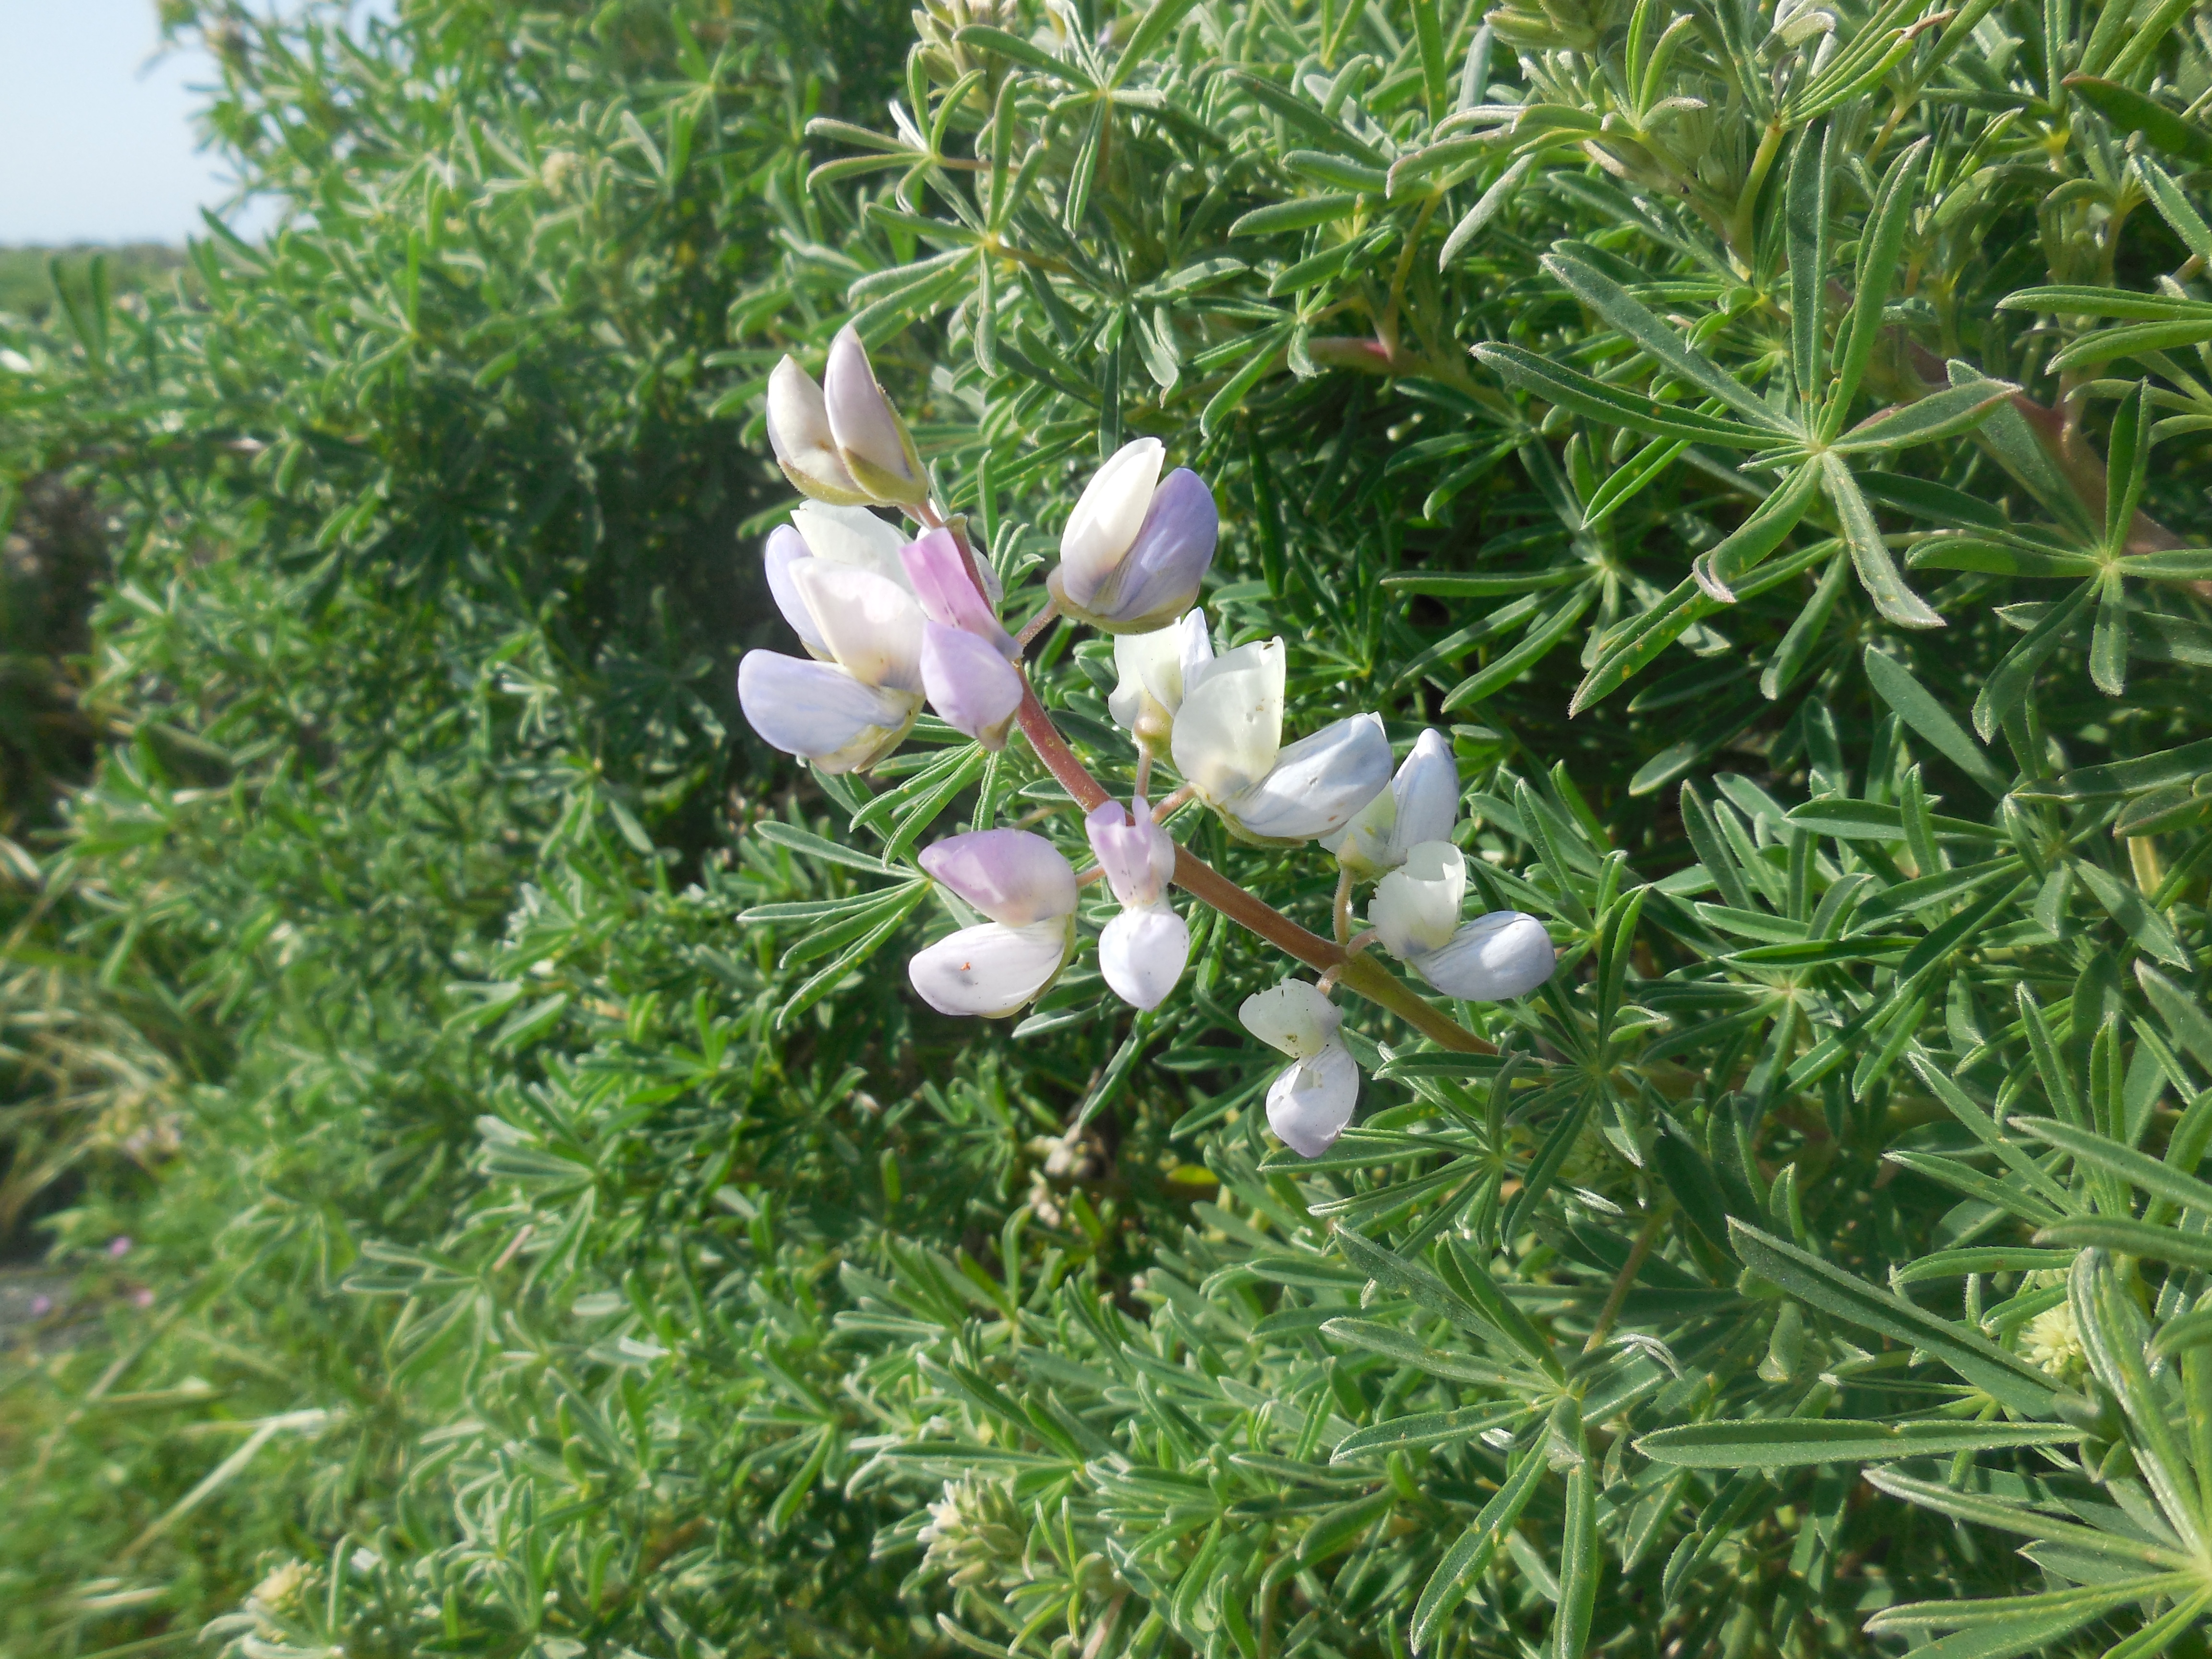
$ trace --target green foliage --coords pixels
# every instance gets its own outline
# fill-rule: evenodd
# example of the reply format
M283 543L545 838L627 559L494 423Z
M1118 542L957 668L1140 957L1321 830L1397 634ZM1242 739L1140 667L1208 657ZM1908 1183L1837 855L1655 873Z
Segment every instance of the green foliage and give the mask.
M9 1371L0 1561L11 1651L186 1640L204 1617L234 1652L1396 1654L2201 1652L2212 1473L2205 940L2204 510L2207 40L2179 5L1786 8L1160 1L1148 10L957 6L920 17L836 7L514 9L422 0L391 25L198 7L227 73L212 124L293 216L266 247L203 244L196 300L66 307L0 384L8 474L93 487L117 528L84 696L110 745L13 895L12 1003L67 1008L84 1065L6 1064L12 1155L29 1171L128 1058L181 1146L84 1139L85 1187L51 1224L76 1299ZM939 1020L906 994L900 958L942 925L908 857L932 833L1066 803L1019 744L988 764L935 722L872 781L794 776L729 719L734 655L773 636L751 545L785 492L739 436L778 356L811 357L848 312L870 339L939 477L1018 595L1098 455L1156 433L1225 507L1208 607L1232 636L1288 639L1293 708L1449 726L1463 774L1471 876L1490 903L1543 916L1564 953L1540 995L1468 1015L1502 1053L1448 1054L1365 1007L1347 1022L1368 1076L1359 1123L1316 1161L1275 1146L1257 1107L1271 1073L1233 1012L1281 959L1202 913L1184 990L1132 1018L1083 960L1012 1030ZM1031 660L1044 700L1103 779L1130 781L1099 644L1060 629ZM1194 850L1324 928L1329 876L1309 853L1236 846L1206 826Z

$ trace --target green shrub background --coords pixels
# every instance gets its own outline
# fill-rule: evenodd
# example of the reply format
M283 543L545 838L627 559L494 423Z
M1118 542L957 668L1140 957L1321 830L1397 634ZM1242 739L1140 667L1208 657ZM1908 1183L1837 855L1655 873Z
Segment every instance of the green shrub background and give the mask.
M18 1321L0 1379L0 1652L301 1654L1799 1654L1902 1651L1943 1625L1865 1626L1893 1604L2002 1597L1930 1652L2201 1652L2212 1483L2204 1000L2203 572L2082 564L2138 393L2163 425L2141 504L2189 547L2206 540L2197 245L2131 168L2160 159L2203 212L2207 40L2177 7L1981 5L1909 36L1827 119L1847 153L1888 122L1936 156L1857 419L1964 359L2084 411L2057 486L1960 434L1865 467L1888 542L1948 629L1912 632L1869 550L1823 507L1725 611L1689 576L1772 484L1704 448L1594 526L1592 507L1678 398L1610 313L1537 261L1554 244L1747 376L1790 364L1796 271L1844 337L1893 147L1838 166L1818 234L1783 210L1797 150L1754 158L1771 14L1717 3L1659 59L1663 6L1213 3L1073 16L843 0L404 1L395 23L182 0L162 13L222 65L208 125L283 224L253 246L211 229L181 269L64 261L57 289L0 288L0 519L7 525L0 798L0 1227L54 1310ZM979 810L968 757L936 731L881 775L891 815L759 745L730 696L738 655L782 640L756 550L790 499L757 424L765 374L856 314L939 474L1010 577L1037 576L1081 479L1125 434L1154 431L1215 483L1225 523L1207 604L1233 636L1289 638L1297 720L1368 708L1453 735L1487 895L1543 914L1571 952L1543 997L1470 1016L1521 1060L1467 1064L1423 1052L1367 1009L1361 1127L1316 1165L1273 1151L1237 1003L1283 970L1253 939L1206 922L1178 1000L1133 1020L1079 964L1027 1021L978 1029L921 1010L900 969L939 924L920 908L872 963L746 911L853 898ZM1564 135L1516 174L1494 144L1431 198L1386 176L1510 82ZM2051 282L2149 292L2177 270L2171 337L2066 372L2077 315L1996 303ZM1039 653L1054 710L1108 776L1127 777L1100 645L1060 632ZM1318 926L1333 872L1202 831L1206 854ZM1599 379L1534 402L1474 344L1514 343ZM1018 190L969 199L981 146L1018 130L1035 149ZM1580 716L1569 704L1642 629L1653 659ZM1839 33L1895 43L1919 14L1842 6ZM1052 799L1016 750L982 786L1003 803ZM1769 1418L1833 1435L1826 1462L1778 1455ZM1852 1424L1922 1437L1901 1464ZM2065 91L2086 63L2119 93Z

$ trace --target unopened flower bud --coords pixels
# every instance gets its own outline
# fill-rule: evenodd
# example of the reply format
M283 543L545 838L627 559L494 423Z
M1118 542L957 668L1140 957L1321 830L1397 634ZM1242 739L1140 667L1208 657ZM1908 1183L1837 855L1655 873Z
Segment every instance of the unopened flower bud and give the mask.
M805 758L831 775L866 769L894 750L911 726L922 701L917 693L867 684L835 663L811 661L757 650L746 653L738 667L740 708L760 738L778 750Z
M1010 659L1018 654L1015 641L1000 623L988 599L971 577L957 542L950 531L939 527L902 546L901 562L923 611L933 623L963 630L983 641Z
M922 689L933 710L949 724L994 752L1002 748L1023 697L1024 684L1020 671L988 641L970 632L929 620L924 627L919 659Z
M1048 586L1065 612L1115 634L1152 632L1195 603L1218 539L1218 513L1211 491L1194 472L1180 468L1156 484L1164 450L1158 440L1146 438L1123 446L1088 484L1062 533L1061 562L1048 579Z
M1448 742L1437 731L1425 729L1395 775L1389 790L1379 793L1351 822L1333 835L1321 837L1322 847L1337 855L1342 866L1359 878L1372 878L1402 866L1411 848L1421 842L1449 841L1457 813L1460 787L1456 765Z
M929 499L928 477L906 427L876 380L858 332L848 324L835 337L829 355L823 388L828 426L846 471L860 488L878 501L917 508Z
M767 395L766 425L773 452L787 477L801 492L817 500L843 505L864 505L872 498L854 480L838 453L822 389L791 356L785 356L770 375Z

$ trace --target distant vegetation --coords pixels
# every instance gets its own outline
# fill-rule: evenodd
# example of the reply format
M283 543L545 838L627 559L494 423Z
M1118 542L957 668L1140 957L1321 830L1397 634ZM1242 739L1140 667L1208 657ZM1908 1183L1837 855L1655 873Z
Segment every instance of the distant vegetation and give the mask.
M54 304L52 264L58 258L63 280L76 285L86 282L93 258L104 255L110 291L118 295L141 291L167 280L169 274L185 264L182 250L159 243L137 242L106 246L76 245L64 248L29 246L0 247L0 313L44 320Z

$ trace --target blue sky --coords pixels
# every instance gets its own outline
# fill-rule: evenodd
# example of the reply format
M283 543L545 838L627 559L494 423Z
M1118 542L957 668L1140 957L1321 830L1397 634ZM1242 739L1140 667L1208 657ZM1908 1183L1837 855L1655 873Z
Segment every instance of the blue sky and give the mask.
M153 61L159 45L153 0L0 0L0 244L145 240L179 242L199 224L198 208L219 204L228 192L212 158L195 150L188 85L212 79L209 61L199 54L173 53Z

